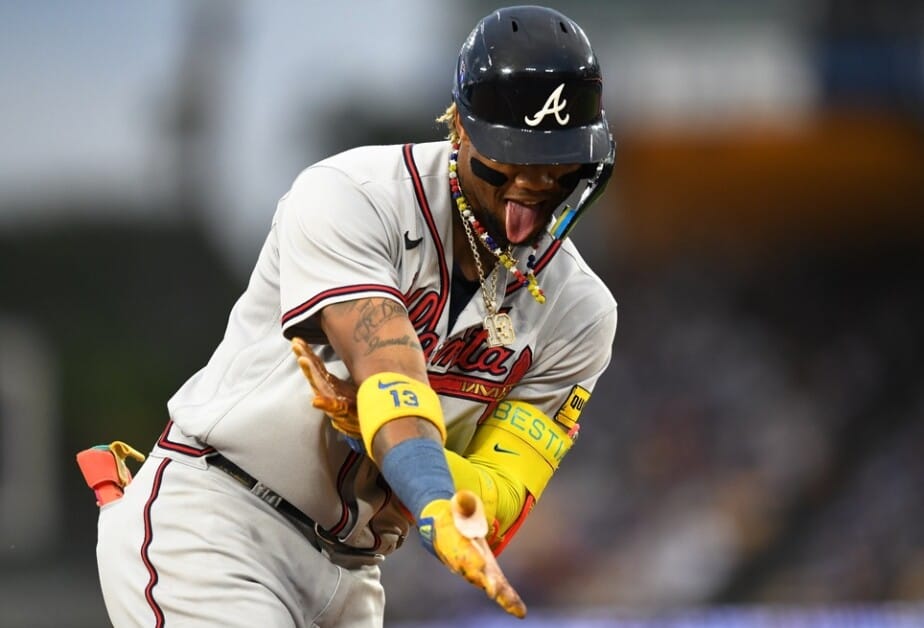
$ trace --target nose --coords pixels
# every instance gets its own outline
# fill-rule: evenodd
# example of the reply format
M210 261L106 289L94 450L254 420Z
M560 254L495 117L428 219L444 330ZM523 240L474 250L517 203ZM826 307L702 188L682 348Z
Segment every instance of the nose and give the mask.
M519 168L515 174L514 181L521 188L533 191L545 191L553 189L556 185L557 181L553 167L540 165L530 165Z

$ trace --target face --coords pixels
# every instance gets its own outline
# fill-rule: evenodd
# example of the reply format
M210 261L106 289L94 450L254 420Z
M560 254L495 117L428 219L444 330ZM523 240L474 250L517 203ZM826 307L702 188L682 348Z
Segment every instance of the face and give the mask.
M578 181L575 175L580 168L580 164L554 165L527 165L505 164L491 160L476 150L459 124L460 134L460 144L457 167L463 191L477 218L502 248L509 244L525 244L533 242L547 227L553 213L572 192ZM473 169L473 157L476 162Z

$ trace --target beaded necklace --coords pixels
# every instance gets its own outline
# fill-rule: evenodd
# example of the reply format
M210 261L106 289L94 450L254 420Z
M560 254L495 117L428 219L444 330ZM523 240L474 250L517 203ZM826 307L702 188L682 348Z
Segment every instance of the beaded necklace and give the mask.
M538 284L534 271L536 260L535 254L530 254L527 265L528 269L526 276L517 267L517 261L512 255L512 248L509 244L506 250L500 248L489 234L475 217L459 183L457 170L458 144L453 144L449 162L449 181L451 194L461 215L463 227L473 254L485 307L488 313L482 324L488 335L487 342L489 346L499 346L512 344L516 338L512 321L507 313L497 312L496 296L498 268L494 266L491 273L491 288L489 292L475 236L475 232L485 246L516 278L521 285L525 283L533 298L540 304L545 302L545 296Z
M457 169L457 160L459 148L459 144L453 144L449 162L449 181L452 196L463 218L463 224L466 228L467 234L472 228L489 251L514 275L520 285L525 284L530 293L539 304L545 303L545 296L537 281L534 270L537 262L535 252L529 255L527 263L527 271L526 275L517 268L518 261L512 256L510 245L506 251L500 248L474 215L469 204L462 191L458 180ZM473 248L477 260L478 252Z

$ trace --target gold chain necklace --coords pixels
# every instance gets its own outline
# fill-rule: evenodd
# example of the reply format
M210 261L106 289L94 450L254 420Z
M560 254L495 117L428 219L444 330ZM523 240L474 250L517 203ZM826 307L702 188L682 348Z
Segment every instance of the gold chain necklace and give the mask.
M449 165L449 180L451 195L455 202L467 231L470 227L477 232L478 236L488 251L494 255L515 278L518 283L525 286L536 301L540 304L545 303L546 299L544 292L539 285L535 273L537 260L534 254L529 255L526 275L517 268L517 261L512 254L512 250L509 244L506 250L500 248L476 218L462 191L458 178L457 158L460 145L455 143L450 154Z
M483 322L483 327L487 333L487 344L492 347L508 345L515 341L515 333L512 320L507 313L497 312L496 296L499 271L496 263L491 272L491 286L488 288L482 263L473 231L467 221L463 218L462 222L474 259L478 275L480 287L487 315Z
M461 190L457 175L456 162L458 147L454 145L450 160L449 171L450 190L460 213L461 221L474 258L483 300L487 314L483 321L483 328L487 333L487 345L493 347L509 345L515 341L515 333L512 320L507 313L497 311L497 304L496 300L499 271L498 264L495 264L491 272L491 285L489 290L487 283L473 227L470 223L471 210ZM511 251L509 245L507 250L501 253L499 260L509 267L505 260L512 260Z

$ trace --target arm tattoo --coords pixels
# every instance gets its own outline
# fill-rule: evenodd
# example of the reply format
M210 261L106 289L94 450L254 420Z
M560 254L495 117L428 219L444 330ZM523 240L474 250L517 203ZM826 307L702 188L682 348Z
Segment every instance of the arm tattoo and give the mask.
M378 349L390 346L405 346L422 350L422 347L415 337L414 340L406 334L400 338L381 338L375 335L367 340L368 347L365 354L368 355Z
M381 325L393 318L407 314L405 310L395 302L384 299L364 301L360 306L359 318L354 329L354 340L361 342L369 342L370 338L374 337Z
M379 334L380 327L387 321L400 316L406 316L406 311L399 303L386 299L377 299L363 302L360 306L360 310L353 334L354 340L367 344L366 356L378 349L389 346L405 346L423 350L416 337L405 335L399 338L382 338Z

